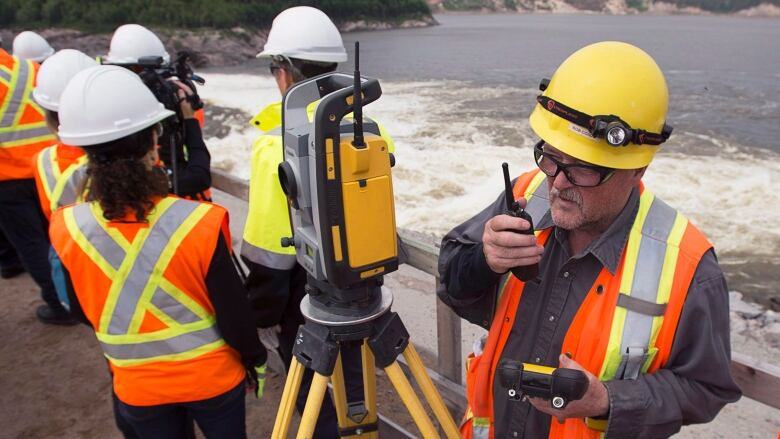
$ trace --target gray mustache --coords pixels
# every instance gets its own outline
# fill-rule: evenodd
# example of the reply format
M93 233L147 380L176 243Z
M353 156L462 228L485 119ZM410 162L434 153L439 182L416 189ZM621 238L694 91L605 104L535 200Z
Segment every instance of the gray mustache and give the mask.
M582 205L582 197L576 189L572 188L568 188L561 191L555 188L551 188L550 193L550 200L551 202L558 198L567 201L573 202L581 207Z

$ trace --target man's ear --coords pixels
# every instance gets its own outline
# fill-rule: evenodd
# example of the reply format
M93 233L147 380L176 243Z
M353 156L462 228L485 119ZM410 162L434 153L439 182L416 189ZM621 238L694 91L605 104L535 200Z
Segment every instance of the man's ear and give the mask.
M634 179L636 184L637 183L641 180L644 175L647 168L647 166L644 167L636 169L633 170L632 179Z

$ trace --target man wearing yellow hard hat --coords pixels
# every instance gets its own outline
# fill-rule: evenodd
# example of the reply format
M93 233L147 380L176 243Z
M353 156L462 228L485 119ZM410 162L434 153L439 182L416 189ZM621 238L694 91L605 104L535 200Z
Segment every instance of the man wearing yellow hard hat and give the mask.
M582 48L565 60L549 80L543 80L529 124L540 139L533 150L537 168L514 179L513 196L532 217L533 223L507 213L504 194L478 214L449 232L442 241L439 265L441 283L438 295L464 319L490 330L467 359L467 394L469 406L462 428L464 438L523 438L669 437L686 424L709 422L726 403L736 401L741 393L729 372L730 354L728 290L711 243L686 217L654 195L641 181L646 168L673 130L667 122L668 91L663 73L653 59L639 48L621 42L601 42ZM582 370L589 381L583 397L555 409L553 399L511 397L495 371L503 361ZM510 270L537 264L539 274L520 280ZM533 234L521 234L533 226Z

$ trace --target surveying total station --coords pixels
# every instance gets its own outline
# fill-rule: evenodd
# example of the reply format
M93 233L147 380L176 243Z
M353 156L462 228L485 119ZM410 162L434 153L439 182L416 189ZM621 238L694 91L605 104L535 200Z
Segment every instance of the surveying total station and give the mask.
M279 180L290 204L293 236L282 238L282 246L295 246L297 260L307 272L306 296L300 304L306 321L297 334L291 363L272 435L274 439L286 439L305 367L315 372L296 438L311 438L327 387L331 381L341 437L378 438L378 431L374 366L384 370L424 438L439 438L440 434L427 414L397 361L398 355L403 355L446 437L452 439L459 438L458 429L429 377L417 352L409 341L409 334L397 314L390 311L393 295L382 288L383 276L398 268L398 250L391 171L394 160L375 123L363 123L362 106L378 99L382 92L378 80L361 77L359 71L359 43L355 43L355 75L337 73L325 74L295 85L285 94L282 105L284 160L279 167ZM363 401L347 401L339 350L346 343L361 343L364 392ZM312 122L308 115L315 104L316 108Z

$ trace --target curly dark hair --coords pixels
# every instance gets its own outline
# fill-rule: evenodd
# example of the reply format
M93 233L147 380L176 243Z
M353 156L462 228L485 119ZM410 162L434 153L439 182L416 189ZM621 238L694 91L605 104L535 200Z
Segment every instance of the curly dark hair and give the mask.
M154 147L153 136L154 126L117 140L97 145L84 146L89 158L87 170L88 180L87 200L99 202L105 219L110 221L124 218L128 213L133 212L138 222L145 222L148 214L154 206L153 198L167 196L169 187L168 180L163 170L157 167L149 168L141 159Z

